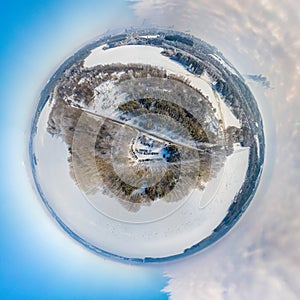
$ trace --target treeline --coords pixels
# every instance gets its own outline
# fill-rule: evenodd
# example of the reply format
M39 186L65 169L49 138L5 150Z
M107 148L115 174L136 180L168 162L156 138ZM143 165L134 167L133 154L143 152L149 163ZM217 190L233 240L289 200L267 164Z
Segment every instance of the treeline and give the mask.
M190 134L196 142L207 143L209 142L206 132L196 118L189 112L184 108L172 102L160 99L144 98L143 99L133 100L127 102L119 106L118 109L122 111L122 113L128 114L129 112L132 116L136 116L147 113L151 113L158 114L173 118L176 121L180 123L188 130Z
M166 35L165 38L165 40L175 42L179 42L187 45L191 47L194 45L194 44L193 40L181 35Z

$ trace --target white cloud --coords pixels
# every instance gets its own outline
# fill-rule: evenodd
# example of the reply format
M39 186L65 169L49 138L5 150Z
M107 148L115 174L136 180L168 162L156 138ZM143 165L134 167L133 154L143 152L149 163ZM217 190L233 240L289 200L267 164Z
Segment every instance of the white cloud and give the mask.
M269 79L274 89L262 91L252 87L257 95L264 93L264 97L258 98L265 116L268 146L267 161L261 185L253 202L246 214L230 234L216 245L196 256L167 266L165 271L171 279L166 289L171 295L171 299L298 299L300 292L300 221L298 215L300 208L299 168L300 164L300 117L300 41L300 2L296 0L281 1L257 0L239 2L231 0L219 0L215 1L203 0L196 1L166 0L143 0L134 2L132 6L137 16L148 25L165 26L174 25L174 28L182 31L189 30L193 34L217 46L242 73L263 74Z

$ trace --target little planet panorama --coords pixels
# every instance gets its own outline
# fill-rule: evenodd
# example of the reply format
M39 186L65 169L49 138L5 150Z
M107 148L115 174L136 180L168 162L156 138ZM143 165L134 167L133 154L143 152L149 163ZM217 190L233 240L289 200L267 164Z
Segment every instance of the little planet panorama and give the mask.
M238 70L214 47L191 35L169 30L153 29L129 29L113 35L103 36L85 46L64 62L49 80L41 94L32 123L29 150L32 172L37 192L53 218L71 237L93 252L128 263L156 263L168 261L194 254L211 245L226 234L239 219L250 203L257 189L264 162L265 145L262 119L255 99Z

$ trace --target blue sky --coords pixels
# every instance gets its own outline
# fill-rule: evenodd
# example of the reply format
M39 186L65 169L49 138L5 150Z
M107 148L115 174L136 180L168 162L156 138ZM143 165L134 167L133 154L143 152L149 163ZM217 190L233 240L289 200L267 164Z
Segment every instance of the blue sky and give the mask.
M30 122L40 91L53 72L69 55L91 39L103 33L110 27L114 28L132 23L132 13L125 1L64 1L6 1L1 4L0 19L0 36L1 40L0 55L1 102L0 135L1 150L0 167L1 172L0 213L1 238L0 243L0 299L51 299L55 298L64 299L166 299L167 295L160 290L168 283L161 268L131 266L109 261L90 253L68 237L53 221L35 194L30 182L30 174L26 168L28 133Z
M107 299L163 299L168 297L159 291L163 288L170 292L173 299L286 299L299 299L300 291L299 275L300 259L299 245L300 235L299 211L300 207L299 173L300 159L299 152L300 122L300 60L300 8L298 0L279 1L267 0L251 0L238 3L232 0L188 0L82 1L6 1L1 4L0 17L0 80L1 96L0 141L1 145L0 166L0 215L0 299L18 298ZM267 151L266 164L259 189L247 212L228 236L205 252L186 260L165 266L161 269L128 266L102 259L90 253L68 237L51 219L30 186L25 168L22 163L26 155L29 125L40 90L57 67L70 55L88 41L112 27L144 24L170 26L183 31L187 30L217 47L237 68L242 74L264 74L271 83L272 89L264 89L254 84L250 86L258 100L264 116L267 141ZM164 272L170 276L169 281L163 276Z

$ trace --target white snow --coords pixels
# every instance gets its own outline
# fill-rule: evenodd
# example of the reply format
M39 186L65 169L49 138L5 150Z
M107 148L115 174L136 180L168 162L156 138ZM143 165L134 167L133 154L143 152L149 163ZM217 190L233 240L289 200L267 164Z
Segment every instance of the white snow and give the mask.
M201 82L198 78L200 77L192 77L190 74L189 77L192 86L198 89L200 89L203 94L203 95L207 96L212 105L216 110L216 116L218 120L222 120L225 128L232 126L239 128L241 128L241 125L239 121L233 114L229 107L225 104L223 100L218 93L213 90L211 86L211 80L208 75L205 71L201 76L202 81Z
M230 126L235 126L233 127L241 128L241 126L240 122L233 114L229 107L227 106L218 93L215 93L216 98L218 103L220 107L220 113L222 117L223 122L225 127L226 128Z
M215 227L217 227L227 213L229 207L244 182L248 166L249 148L234 145L234 153L228 157L223 168L218 174L216 178L210 181L203 192L197 192L193 194L190 200L186 204L189 208L190 219L194 219L192 228L186 232L184 237L182 237L182 244L187 243L188 239L191 246L201 240L210 235ZM198 226L194 226L197 224L198 222Z
M47 199L51 201L54 209L56 201L62 201L62 205L67 202L61 200L63 190L66 195L74 197L80 193L73 180L71 180L69 173L69 165L67 159L69 155L66 144L62 140L61 138L53 137L47 132L47 125L49 114L51 107L48 102L45 106L40 115L38 125L38 129L34 141L34 151L37 161L36 171L37 171L39 182L43 189L44 194L47 196L52 195Z
M136 219L140 218L139 213L148 218L157 218L155 222L148 222L137 225L136 222L122 222L107 216L91 205L86 195L82 194L69 175L69 166L67 161L68 153L66 146L60 139L51 137L46 130L47 121L50 108L48 105L41 114L36 139L34 143L34 148L38 163L36 168L39 181L48 201L56 212L70 228L92 244L110 252L129 257L162 257L180 253L211 234L213 230L223 219L235 195L242 186L248 165L248 159L249 149L235 145L233 154L227 158L225 165L216 178L209 183L204 191L196 191L186 197L183 202L167 203L163 201L159 201L148 207L143 207L140 212L134 213ZM126 215L130 219L129 215L133 213L126 210L116 201L106 195L99 195L98 202L105 206L109 203L114 203L117 214ZM130 238L131 244L127 243Z
M115 200L106 195L97 194L100 208L113 202L116 215L124 216L129 220L145 218L155 219L155 222L145 222L138 225L134 222L122 222L110 216L105 215L101 210L97 210L89 201L89 196L81 192L69 175L69 166L67 161L68 153L66 145L58 138L53 138L46 130L48 117L51 107L47 104L40 116L37 134L34 141L34 151L38 162L36 167L38 179L50 205L63 220L65 224L87 241L100 248L119 255L130 257L163 257L181 253L187 248L193 245L211 234L214 229L224 218L233 199L243 184L248 166L249 149L234 144L234 153L228 157L223 168L215 179L208 183L204 191L195 191L183 198L182 202L167 203L163 201L157 201L153 205L142 208L139 212L133 213L126 210ZM151 63L166 68L168 72L188 76L192 76L181 65L167 58L160 54L161 48L146 46L142 48L137 48L143 46L125 46L104 51L97 49L99 57L87 58L89 65L101 62L106 63L108 58L111 64L120 58L125 63L132 62ZM213 96L209 83L199 77L193 83L208 93ZM125 49L127 60L118 52L121 48ZM108 93L111 87L108 85L104 88ZM228 118L225 112L224 119ZM103 52L106 58L102 57Z
M257 146L257 153L259 159L260 157L260 146L258 136L257 134L255 135L254 136Z
M97 65L101 65L117 63L130 64L128 63L145 64L149 64L166 69L169 74L174 74L181 75L189 79L193 87L200 90L204 96L207 96L212 105L216 110L216 117L224 122L224 127L233 126L240 128L241 126L239 121L233 114L229 107L224 102L217 93L214 92L211 86L211 80L205 72L201 77L194 75L189 72L180 64L161 54L163 48L151 46L137 45L127 45L104 50L107 45L103 45L91 51L93 52L85 59L84 67L92 67Z
M85 79L84 77L80 79L78 83L78 85L82 84L86 82L86 77Z
M227 63L220 57L219 56L214 54L210 54L210 56L211 56L215 59L223 66L229 71L232 73L232 74L237 75L236 71Z
M91 54L86 58L84 63L84 67L92 67L98 65L103 65L117 63L124 63L122 64L135 63L157 65L158 61L162 67L163 65L163 56L159 53L164 49L157 47L148 46L140 45L128 45L117 47L111 48L104 50L106 44L91 51Z
M88 110L92 111L94 113L104 116L111 117L113 112L114 112L120 103L124 100L118 89L116 87L111 81L107 81L102 83L97 87L96 87L94 92L95 96L95 100L92 108L88 108Z
M143 35L139 37L141 38L150 39L154 39L158 37L160 35Z

